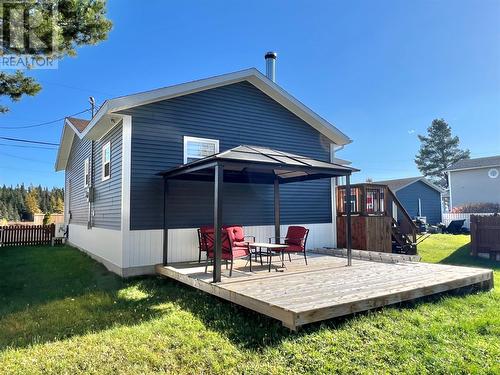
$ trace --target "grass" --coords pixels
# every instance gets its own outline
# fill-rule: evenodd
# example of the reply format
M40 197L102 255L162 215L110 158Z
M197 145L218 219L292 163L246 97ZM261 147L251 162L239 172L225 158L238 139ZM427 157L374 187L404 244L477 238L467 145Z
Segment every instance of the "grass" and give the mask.
M80 374L106 373L137 374L158 372L175 374L220 373L228 374L367 373L462 374L471 373L500 374L500 289L463 296L443 296L307 326L296 334L288 332L278 322L168 280L155 277L122 280L83 254L69 247L0 248L0 374L46 374L57 373ZM499 264L469 257L468 236L434 235L419 246L423 261L488 267L495 269L495 278L500 281Z

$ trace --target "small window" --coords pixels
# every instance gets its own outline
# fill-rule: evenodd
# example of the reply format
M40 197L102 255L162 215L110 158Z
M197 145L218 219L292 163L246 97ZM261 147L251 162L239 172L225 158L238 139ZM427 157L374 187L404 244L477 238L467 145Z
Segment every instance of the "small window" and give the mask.
M88 187L90 184L90 169L89 158L86 158L84 162L84 187Z
M210 156L219 152L219 140L190 137L184 136L184 163L188 163L196 160Z
M489 178L495 179L496 178L499 176L499 172L498 169L494 168L490 169L489 168L488 174Z
M111 154L110 141L103 146L102 151L102 181L106 180L110 178L110 166L111 168L110 162L111 158Z

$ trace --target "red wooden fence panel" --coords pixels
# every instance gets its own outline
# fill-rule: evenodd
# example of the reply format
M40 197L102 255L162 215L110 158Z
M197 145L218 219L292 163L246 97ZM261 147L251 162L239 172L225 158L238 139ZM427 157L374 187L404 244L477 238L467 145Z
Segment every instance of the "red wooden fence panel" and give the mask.
M20 246L43 245L50 245L55 233L55 224L51 224L49 225L20 225L0 226L0 246Z

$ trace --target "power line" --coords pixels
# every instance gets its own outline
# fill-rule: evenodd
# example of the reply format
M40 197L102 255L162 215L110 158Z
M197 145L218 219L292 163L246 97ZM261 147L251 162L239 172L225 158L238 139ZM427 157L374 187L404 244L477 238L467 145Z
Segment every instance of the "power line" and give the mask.
M35 173L47 175L45 174L49 173L53 173L54 172L51 168L51 170L41 170L39 169L35 170L22 168L12 167L1 165L0 164L0 169L13 170L25 172Z
M54 147L48 146L41 146L26 144L16 145L14 144L0 143L0 146L7 147L26 148L42 149L49 150L53 151L56 150Z
M59 122L63 120L67 117L71 117L74 116L90 111L91 109L89 108L73 114L60 118L51 121L40 123L30 125L16 126L9 126L3 127L5 126L0 126L0 130L7 130L22 129L38 127L48 125Z
M11 141L20 142L37 144L55 146L59 146L59 144L57 143L46 142L40 141L30 140L17 138L5 137L0 137L0 139Z
M31 158L29 158L18 156L8 153L0 152L0 155L4 155L4 156L22 160L40 163L47 164L52 164L54 163L43 160Z

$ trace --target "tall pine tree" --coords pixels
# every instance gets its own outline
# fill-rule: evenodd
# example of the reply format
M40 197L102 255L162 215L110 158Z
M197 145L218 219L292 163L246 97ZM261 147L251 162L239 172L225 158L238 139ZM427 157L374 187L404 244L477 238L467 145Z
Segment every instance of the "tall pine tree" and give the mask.
M451 128L444 119L434 119L427 130L427 136L417 135L421 143L420 149L415 158L415 162L418 168L423 175L429 178L435 183L441 187L448 188L448 177L445 169L454 163L460 160L469 158L470 154L469 150L461 150L459 147L459 140L458 136L452 136Z
M9 29L10 23L15 26L16 19L10 20L9 15L15 11L27 14L29 18L25 22L29 27L30 43L30 51L19 51L15 48L0 48L2 54L13 54L20 55L27 54L37 57L41 56L56 59L61 59L66 56L76 56L76 49L81 46L97 44L106 39L112 25L111 21L106 18L106 0L61 0L39 1L29 0L31 1L1 1L0 15L4 22L2 24L5 35L13 34L13 38L19 37L19 32L15 28ZM5 97L17 102L25 95L35 96L41 89L41 85L32 77L25 76L25 71L18 71L11 73L1 71L0 76L0 100ZM0 113L8 112L8 107L0 104ZM51 55L46 50L48 45L52 50ZM52 17L55 8L57 17ZM7 38L4 44L10 47ZM24 35L20 34L21 42Z

